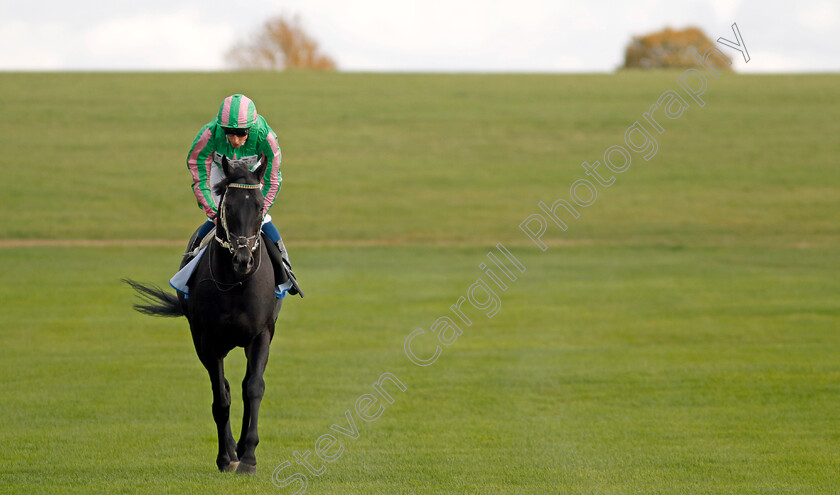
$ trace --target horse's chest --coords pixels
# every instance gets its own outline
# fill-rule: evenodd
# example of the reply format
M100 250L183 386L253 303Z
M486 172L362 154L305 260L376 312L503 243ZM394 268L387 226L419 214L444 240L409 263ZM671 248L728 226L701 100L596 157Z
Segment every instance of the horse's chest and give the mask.
M261 330L253 319L254 318L249 318L247 314L236 314L220 318L219 325L219 330L222 334L231 336L252 337L258 334Z

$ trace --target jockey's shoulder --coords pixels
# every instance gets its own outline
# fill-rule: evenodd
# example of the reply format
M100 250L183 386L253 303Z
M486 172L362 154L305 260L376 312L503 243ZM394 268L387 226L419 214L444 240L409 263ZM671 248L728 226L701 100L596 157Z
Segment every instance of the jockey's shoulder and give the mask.
M252 127L251 132L256 134L260 139L265 139L268 134L273 131L264 118L260 115L258 115L254 126Z

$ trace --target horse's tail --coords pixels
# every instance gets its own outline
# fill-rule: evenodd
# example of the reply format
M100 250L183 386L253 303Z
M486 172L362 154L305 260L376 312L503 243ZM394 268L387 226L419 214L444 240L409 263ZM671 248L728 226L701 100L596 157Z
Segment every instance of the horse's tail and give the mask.
M136 290L142 302L133 305L134 309L141 313L154 316L173 317L185 316L178 297L161 289L156 286L148 286L129 279L123 279L121 280Z

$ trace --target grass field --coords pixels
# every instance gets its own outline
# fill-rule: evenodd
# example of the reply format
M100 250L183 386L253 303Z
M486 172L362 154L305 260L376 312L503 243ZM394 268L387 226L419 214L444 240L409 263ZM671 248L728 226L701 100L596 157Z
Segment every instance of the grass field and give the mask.
M543 203L569 197L569 186L611 145L623 143L624 131L667 90L677 90L678 73L626 73L611 75L130 74L2 74L0 81L6 118L0 121L4 149L0 233L0 493L295 493L271 484L274 467L315 446L384 372L391 372L407 386L374 422L357 421L358 440L339 436L345 452L320 476L308 475L307 493L468 494L840 493L840 300L839 75L729 76L709 81L703 109L694 104L677 120L668 120L655 157L647 162L634 153L632 165L563 231L550 224L543 253L517 227ZM284 185L272 213L286 240L307 298L286 300L272 349L260 419L259 474L249 478L215 473L216 442L208 380L193 351L185 320L150 319L130 310L134 295L118 281L124 276L162 284L171 276L186 238L201 220L183 160L195 134L227 94L241 91L251 96L281 138ZM473 325L428 368L412 365L403 352L404 339L416 328L430 328L482 273L477 266L500 241L528 268L500 297L501 309L491 319L467 305ZM238 384L244 372L242 352L233 352L226 368L234 392L233 422L241 419ZM121 241L72 247L18 246L12 241L63 239Z

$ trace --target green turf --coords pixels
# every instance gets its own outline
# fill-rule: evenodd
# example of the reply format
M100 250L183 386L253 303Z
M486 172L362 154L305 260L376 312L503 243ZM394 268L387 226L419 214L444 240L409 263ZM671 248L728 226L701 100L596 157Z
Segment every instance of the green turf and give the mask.
M274 467L308 449L387 371L408 386L375 422L356 420L360 437L341 440L345 453L321 477L309 476L308 493L507 493L511 494L838 493L840 396L839 172L836 166L840 76L729 76L709 82L706 108L692 107L659 138L659 152L649 163L639 159L562 233L554 226L545 237L552 247L541 253L517 227L538 205L567 197L570 183L584 176L580 161L595 162L665 90L676 89L677 73L625 73L609 76L286 74L4 74L0 80L7 116L0 124L5 143L29 142L34 129L43 134L40 148L7 146L0 184L0 239L166 239L182 242L200 221L183 161L190 140L228 92L249 93L280 135L286 183L272 212L286 237L308 298L286 301L266 375L256 478L214 473L215 442L209 382L193 351L185 320L152 319L130 311L133 295L118 281L122 276L164 284L178 261L180 247L0 247L0 440L0 493L293 493L270 483ZM482 273L477 266L500 240L528 267L501 297L501 309L492 319L466 305L474 324L429 367L414 366L403 353L404 338L417 327L430 328ZM236 422L241 416L238 387L245 361L237 351L228 360ZM429 341L418 339L418 352L431 352Z
M200 126L214 117L222 97L239 90L250 94L279 135L283 154L284 188L272 213L291 239L319 241L379 239L414 242L452 241L490 243L522 239L516 225L542 202L568 196L572 181L584 177L580 162L601 160L605 148L623 141L624 132L665 90L676 89L679 73L624 73L612 75L524 75L208 74L180 75L124 74L6 74L2 78L3 106L10 118L0 119L0 133L6 143L0 209L0 238L181 238L201 220L185 165L187 151ZM837 218L826 213L840 211L840 169L836 166L840 128L840 78L835 75L805 76L725 76L709 81L704 109L693 104L678 120L666 120L657 155L648 163L638 158L598 200L566 235L552 237L609 242L773 245L803 242L831 246L840 242Z

